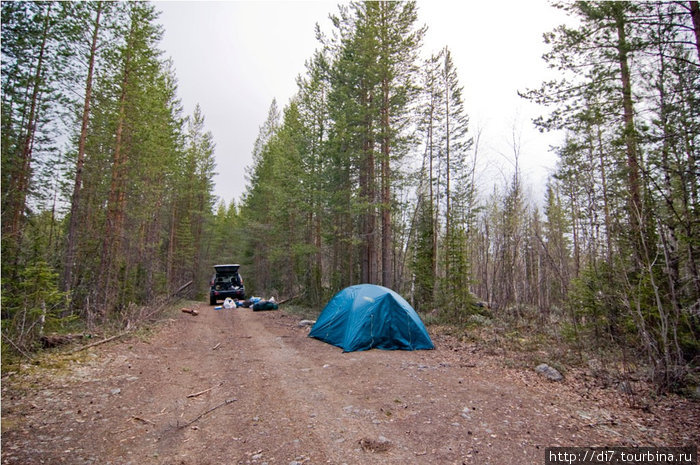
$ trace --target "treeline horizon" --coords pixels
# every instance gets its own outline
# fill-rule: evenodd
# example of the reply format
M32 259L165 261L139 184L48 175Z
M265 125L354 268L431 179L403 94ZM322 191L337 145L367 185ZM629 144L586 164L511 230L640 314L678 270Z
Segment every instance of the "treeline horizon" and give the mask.
M306 305L319 308L337 291L357 282L381 284L396 290L433 321L463 327L477 326L493 319L549 328L550 337L593 353L607 352L641 365L660 391L677 389L696 379L700 324L700 176L698 139L700 120L700 15L697 2L569 2L553 4L570 14L575 25L542 32L549 51L542 62L561 78L521 92L522 97L541 104L543 116L534 122L543 131L556 129L566 134L542 204L529 202L519 168L519 146L513 141L514 173L487 193L477 192L480 133L471 127L458 73L448 47L426 52L416 2L379 2L340 4L328 31L317 28L318 47L297 80L298 93L282 107L274 100L256 141L243 199L217 204L213 194L214 146L200 110L182 117L172 65L156 48L161 32L151 3L3 2L2 145L3 348L30 352L42 333L76 319L91 327L128 320L143 306L192 280L197 291L204 292L213 262L240 261L248 292L299 298ZM59 146L58 130L72 134L68 150Z

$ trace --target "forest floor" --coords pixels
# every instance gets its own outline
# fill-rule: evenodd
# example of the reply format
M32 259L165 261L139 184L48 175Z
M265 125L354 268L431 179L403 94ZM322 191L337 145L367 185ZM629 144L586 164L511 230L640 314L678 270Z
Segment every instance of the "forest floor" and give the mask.
M549 382L534 372L533 367L504 362L504 355L483 350L479 344L465 342L436 328L430 332L437 349L430 351L371 351L350 353L306 336L310 328L298 326L299 317L282 312L254 312L248 309L216 310L204 304L192 304L200 311L198 317L175 310L153 328L73 355L53 355L2 378L2 464L176 464L185 465L230 464L497 464L544 464L545 448L557 446L678 446L700 443L700 402L672 396L655 398L643 408L632 408L617 388L600 386L586 370L569 370L564 382Z

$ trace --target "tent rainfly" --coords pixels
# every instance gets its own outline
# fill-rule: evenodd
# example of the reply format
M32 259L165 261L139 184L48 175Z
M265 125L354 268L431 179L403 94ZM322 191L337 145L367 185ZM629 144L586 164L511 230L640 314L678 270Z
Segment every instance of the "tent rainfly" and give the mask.
M435 349L433 344L423 323L417 313L405 299L395 292L385 287L367 284L361 284L346 288L335 295L324 308L309 334L309 336L339 347L348 352L366 350L373 348L388 350L408 350Z

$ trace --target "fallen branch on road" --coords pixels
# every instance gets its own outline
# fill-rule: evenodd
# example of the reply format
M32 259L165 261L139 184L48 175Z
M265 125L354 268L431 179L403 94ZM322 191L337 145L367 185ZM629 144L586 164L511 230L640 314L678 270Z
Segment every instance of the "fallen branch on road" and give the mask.
M197 397L210 391L214 388L212 387L205 390L187 395L187 398L192 398Z
M238 400L236 398L227 399L227 400L209 409L202 413L192 420L182 425L178 425L178 429L182 429L187 427L191 425L206 415L221 407L226 406Z
M141 423L153 425L155 426L155 423L151 421L141 417L135 416L134 415L131 419L135 421L141 422Z

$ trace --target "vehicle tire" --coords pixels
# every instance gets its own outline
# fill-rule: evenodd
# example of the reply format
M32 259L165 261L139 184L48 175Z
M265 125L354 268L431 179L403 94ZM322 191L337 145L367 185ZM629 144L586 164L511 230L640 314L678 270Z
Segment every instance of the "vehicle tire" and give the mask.
M213 296L210 296L210 297L209 301L210 305L216 305L217 301Z

